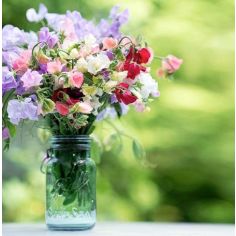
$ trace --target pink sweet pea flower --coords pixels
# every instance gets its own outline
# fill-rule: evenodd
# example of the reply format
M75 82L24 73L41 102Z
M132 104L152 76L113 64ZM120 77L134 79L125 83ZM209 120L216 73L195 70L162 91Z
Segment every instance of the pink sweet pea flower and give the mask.
M56 109L58 112L60 114L64 116L68 115L69 113L69 107L65 104L61 102L56 102Z
M72 20L70 18L66 17L63 22L61 26L61 30L63 31L65 35L67 40L71 41L75 41L79 39L78 38L75 30L74 24Z
M84 80L83 75L81 72L73 71L75 72L72 72L69 78L69 83L73 86L77 88L80 88L82 85Z
M63 66L60 60L58 58L56 61L48 62L47 65L47 71L52 74L61 72Z
M91 105L89 103L85 102L81 102L77 103L78 105L78 111L82 113L87 114L91 113L91 112L93 109Z
M176 57L172 55L168 55L162 62L162 69L168 73L169 74L171 74L178 70L183 62L183 60Z
M30 50L24 50L20 55L20 56L16 58L13 62L12 66L15 71L20 75L22 75L28 68L30 61L32 53Z
M42 75L40 74L36 71L31 71L29 68L23 75L21 78L21 81L23 81L23 86L26 90L31 88L32 87L39 86L41 84L41 80L43 79Z
M116 47L117 47L118 43L117 40L111 37L107 37L105 38L104 38L102 42L103 46L103 49L112 49Z

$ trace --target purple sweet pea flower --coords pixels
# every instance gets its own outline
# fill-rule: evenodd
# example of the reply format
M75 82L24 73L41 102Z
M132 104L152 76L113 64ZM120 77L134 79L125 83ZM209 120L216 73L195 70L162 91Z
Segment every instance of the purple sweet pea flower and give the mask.
M110 98L110 103L112 104L118 102L117 98L115 94L112 94Z
M31 98L27 98L23 101L20 101L16 99L10 100L7 108L8 116L11 122L12 123L16 125L23 119L38 120L38 108L37 104L34 103Z
M39 64L39 66L40 70L38 71L40 74L44 74L47 73L47 64L44 64L43 63Z
M2 130L2 139L5 140L9 138L10 136L8 128L4 127Z
M121 26L128 21L129 14L128 9L120 13L119 12L119 7L117 6L115 6L111 9L109 17L112 21L112 23L111 24L107 24L105 20L101 20L98 26L100 30L101 34L101 37L113 37L117 39L118 39L121 37L121 33L119 31Z
M40 4L39 6L39 10L38 13L34 10L36 9L31 8L27 10L26 15L27 20L31 22L38 22L44 19L48 11L44 4Z
M57 35L51 32L50 33L48 27L44 27L40 29L39 34L39 41L42 42L46 43L49 47L49 48L53 48L56 44L58 41L59 40Z
M110 51L106 51L106 54L111 61L114 59L114 54Z
M25 32L22 30L21 30L18 28L11 25L5 25L2 30L2 35L5 37L2 37L2 45L3 51L7 51L12 50L10 51L18 52L22 49L18 48L24 45L28 45L28 44L32 45L36 44L37 38L36 34L33 32Z
M17 87L17 83L14 77L13 72L9 71L8 67L4 67L6 66L2 67L2 88L3 94L8 91L12 89L15 89Z
M113 119L117 117L117 113L115 109L113 108L115 107L107 107L107 108L103 110L97 115L96 120L99 121L100 121L104 119L109 118ZM121 111L122 115L128 114L127 113L129 109L128 105L123 104L119 104L121 105Z
M20 80L23 82L23 87L27 90L33 87L39 86L41 83L41 81L43 78L41 74L38 73L40 72L35 71L31 71L29 68L23 75Z

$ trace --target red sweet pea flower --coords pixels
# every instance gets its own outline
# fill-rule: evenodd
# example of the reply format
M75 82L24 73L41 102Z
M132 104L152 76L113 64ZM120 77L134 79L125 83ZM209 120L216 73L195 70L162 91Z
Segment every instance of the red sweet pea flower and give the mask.
M80 101L80 97L84 95L77 89L63 88L65 89L59 89L54 91L52 98L52 99L56 104L56 109L60 114L64 116L68 114L69 112L69 108Z
M131 46L129 52L126 57L126 61L131 62L129 61L133 60L133 58L135 54L135 49L132 47Z
M140 66L135 63L129 63L127 60L124 65L123 69L128 71L127 78L129 78L133 80L136 76L140 74L140 70L141 70Z
M147 48L142 48L136 52L134 56L134 61L135 61L139 64L145 64L150 62L153 56L153 54L151 50Z
M132 94L131 91L128 90L129 85L125 83L120 83L117 87L116 91L115 89L115 94L117 98L118 101L121 102L122 102L127 105L136 101L137 99L137 97Z

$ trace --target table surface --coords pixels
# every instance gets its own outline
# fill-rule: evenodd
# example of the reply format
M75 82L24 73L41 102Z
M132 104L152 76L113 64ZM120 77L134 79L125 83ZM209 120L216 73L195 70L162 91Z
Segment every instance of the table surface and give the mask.
M156 236L234 236L234 225L220 224L198 224L176 223L142 223L138 222L132 223L105 222L98 222L95 227L91 230L85 231L49 231L44 224L17 224L11 223L3 224L3 236L54 236L69 235L92 236Z

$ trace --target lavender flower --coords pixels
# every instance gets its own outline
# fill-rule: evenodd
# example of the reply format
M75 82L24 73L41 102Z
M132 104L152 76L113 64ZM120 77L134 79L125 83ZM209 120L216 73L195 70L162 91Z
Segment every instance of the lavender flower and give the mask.
M7 110L9 119L10 119L10 122L16 125L23 119L38 120L38 108L37 104L34 103L31 98L27 98L23 101L20 101L16 99L10 100L8 104Z
M99 121L103 120L104 119L109 118L113 119L117 117L117 113L115 109L113 108L115 107L107 107L107 108L101 111L97 116L96 120ZM129 109L128 105L122 104L120 104L121 108L121 112L123 116L124 115L127 114Z
M49 47L49 48L53 48L56 44L58 41L58 36L56 34L49 32L49 31L48 27L44 27L40 29L39 34L39 41L42 42L46 43Z
M41 80L43 79L42 75L41 75L36 71L31 71L29 68L23 75L21 78L21 81L23 81L23 87L27 90L33 87L38 86L41 84Z
M17 84L13 74L13 72L9 71L8 67L4 67L6 66L2 67L2 88L3 94L8 91L17 87Z
M120 13L119 14L119 9L121 9L117 6L114 6L111 10L109 16L109 17L112 21L112 23L111 24L107 23L104 19L101 20L98 26L98 29L99 27L101 33L101 37L113 37L118 39L121 37L121 33L119 31L121 26L128 21L129 14L128 9Z
M17 48L19 47L30 44L35 44L37 40L37 37L35 33L33 32L28 33L23 31L18 28L11 25L5 25L2 30L2 35L4 35L4 37L2 39L2 45L3 51L9 51L9 50L17 52L21 49Z
M9 138L10 136L8 128L4 127L2 130L2 139L5 140Z
M39 10L38 13L34 10L36 9L31 8L27 10L26 15L27 20L31 22L38 22L44 19L48 11L44 4L40 4L39 6Z

